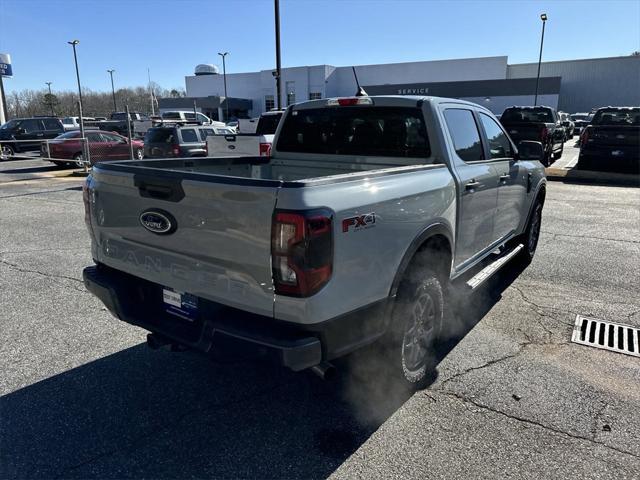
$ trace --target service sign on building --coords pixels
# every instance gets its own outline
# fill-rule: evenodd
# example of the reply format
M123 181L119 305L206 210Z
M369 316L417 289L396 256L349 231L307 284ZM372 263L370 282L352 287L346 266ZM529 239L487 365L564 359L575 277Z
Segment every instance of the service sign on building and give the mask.
M12 77L12 71L11 58L9 54L4 54L0 53L0 75L4 77Z

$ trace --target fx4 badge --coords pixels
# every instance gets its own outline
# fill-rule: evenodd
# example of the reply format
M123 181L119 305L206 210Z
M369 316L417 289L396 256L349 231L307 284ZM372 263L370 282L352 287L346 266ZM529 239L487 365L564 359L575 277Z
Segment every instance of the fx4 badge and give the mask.
M342 232L345 233L349 231L356 231L371 228L375 226L376 220L375 213L370 213L362 215L346 218L342 220Z

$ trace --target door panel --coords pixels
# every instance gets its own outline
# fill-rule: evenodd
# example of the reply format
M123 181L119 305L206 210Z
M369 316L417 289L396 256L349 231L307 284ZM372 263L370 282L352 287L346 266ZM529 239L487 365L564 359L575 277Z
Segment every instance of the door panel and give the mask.
M526 195L526 172L514 158L515 153L512 143L500 124L488 115L480 112L478 115L486 141L486 156L491 159L497 176L497 205L494 223L493 240L497 241L516 231L520 223L520 218Z
M494 220L498 195L496 172L494 166L488 163L457 165L456 169L460 183L460 201L455 264L458 266L469 260L492 244L494 240Z
M492 164L487 160L476 119L471 109L453 107L444 109L443 114L457 158L455 158L453 164L458 180L458 196L459 202L455 262L456 268L464 266L494 242L494 219L497 203L497 174Z

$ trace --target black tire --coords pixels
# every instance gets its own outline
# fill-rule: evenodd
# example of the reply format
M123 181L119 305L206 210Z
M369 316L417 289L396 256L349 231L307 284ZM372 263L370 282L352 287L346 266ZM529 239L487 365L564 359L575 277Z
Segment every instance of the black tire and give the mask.
M554 153L553 155L553 159L556 160L562 157L564 147L564 143L563 142L559 152Z
M427 266L422 266L420 261L414 261L399 288L393 307L389 330L383 343L387 358L390 377L400 383L403 388L412 391L424 388L431 377L435 364L433 347L441 331L445 309L444 290L441 279L434 270Z
M71 164L77 167L83 167L84 165L83 155L81 152L77 152L79 153L74 154L73 158L74 162Z
M552 163L551 161L552 153L552 149L550 149L550 150L546 152L542 161L543 166L548 167Z
M9 159L15 155L15 151L13 147L9 145L0 144L0 159Z
M519 244L520 242L524 247L518 256L519 262L524 266L529 265L532 261L536 251L540 233L542 217L542 203L538 198L534 206L525 231L518 239Z

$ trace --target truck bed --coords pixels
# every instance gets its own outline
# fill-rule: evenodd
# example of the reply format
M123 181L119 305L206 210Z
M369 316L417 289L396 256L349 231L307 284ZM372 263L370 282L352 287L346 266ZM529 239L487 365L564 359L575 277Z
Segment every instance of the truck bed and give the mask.
M212 176L211 181L220 181L222 177L262 181L293 182L303 183L328 177L343 176L372 172L387 173L391 170L405 171L408 169L426 167L424 163L415 163L421 159L378 158L374 160L368 158L356 163L351 157L349 162L336 160L311 160L290 158L277 160L269 157L210 157L206 158L162 159L102 163L99 168L105 170L118 171L155 176L172 177L204 180L205 176Z

